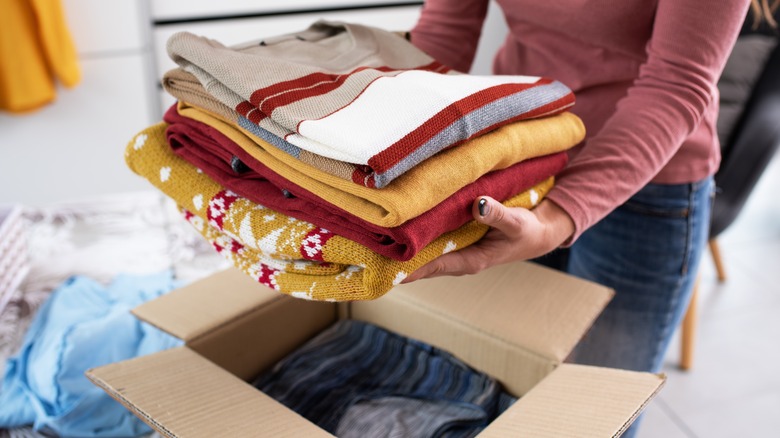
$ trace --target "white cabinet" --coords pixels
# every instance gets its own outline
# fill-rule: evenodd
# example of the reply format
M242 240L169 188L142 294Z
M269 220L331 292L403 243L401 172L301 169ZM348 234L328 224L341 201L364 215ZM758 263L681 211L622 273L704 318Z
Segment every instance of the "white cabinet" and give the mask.
M291 14L302 11L375 7L389 5L407 4L420 6L421 1L365 0L256 0L252 1L236 0L224 0L217 2L210 0L151 0L151 15L155 21L166 21L233 16L274 13L279 14Z
M80 56L99 57L143 50L148 44L148 13L144 2L137 0L61 0L68 17L69 28Z
M168 38L176 32L185 31L214 39L226 45L231 45L251 40L303 30L319 19L335 20L360 23L391 30L408 30L415 24L420 12L420 5L397 7L384 7L364 9L312 12L300 12L278 15L248 17L202 21L180 22L155 26L153 37L157 80L161 79L165 72L177 66L170 59L165 48ZM161 90L159 96L162 112L174 103L174 99Z
M216 40L225 45L231 45L247 41L303 30L319 19L335 20L359 23L391 30L408 30L414 25L419 15L420 6L381 8L362 10L333 11L269 16L202 22L180 23L155 27L153 35L154 44L157 49L155 59L159 76L175 66L165 51L166 42L171 35L181 31L186 31Z

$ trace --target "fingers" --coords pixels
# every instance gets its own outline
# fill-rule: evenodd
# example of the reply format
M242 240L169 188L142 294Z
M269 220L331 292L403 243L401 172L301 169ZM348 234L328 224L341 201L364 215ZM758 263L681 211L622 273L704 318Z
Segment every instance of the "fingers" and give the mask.
M449 275L464 275L477 273L481 270L483 265L479 261L479 254L477 254L476 248L469 247L457 252L449 253L441 256L424 265L405 278L401 283L407 283L418 280L418 279Z
M524 228L525 222L529 219L528 215L532 215L528 210L521 208L509 208L492 198L485 196L476 199L473 204L472 209L472 214L477 221L489 226L497 229L509 236L516 236L521 234Z
M437 258L421 267L412 273L403 280L402 283L408 283L419 279L445 275L446 268L448 267L448 260L452 254L445 254L445 255Z
M401 282L402 285L408 283L424 278L426 278L438 269L433 265L437 262L435 260L427 264L418 269L410 274L405 278Z

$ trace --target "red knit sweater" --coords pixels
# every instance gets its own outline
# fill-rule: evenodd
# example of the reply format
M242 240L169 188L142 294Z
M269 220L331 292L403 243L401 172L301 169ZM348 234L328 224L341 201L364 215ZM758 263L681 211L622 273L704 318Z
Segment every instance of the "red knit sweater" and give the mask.
M583 119L589 134L582 146L572 150L572 159L548 197L573 217L576 230L572 242L586 229L608 214L649 182L673 184L697 181L715 172L721 158L715 127L718 97L716 84L745 16L749 0L587 0L497 0L505 14L510 33L493 61L495 74L522 74L546 76L561 81L574 91L577 99L573 112ZM441 62L457 70L468 71L471 66L489 0L427 0L418 23L412 32L412 42Z

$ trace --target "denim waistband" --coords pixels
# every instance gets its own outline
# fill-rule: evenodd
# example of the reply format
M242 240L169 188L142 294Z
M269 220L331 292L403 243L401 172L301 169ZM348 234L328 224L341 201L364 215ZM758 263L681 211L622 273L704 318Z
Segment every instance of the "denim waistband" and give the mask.
M624 205L631 208L645 208L651 210L659 208L666 210L674 209L680 212L680 214L685 214L692 203L696 201L701 196L709 197L712 193L713 183L713 177L709 176L701 180L692 183L672 184L660 184L652 183L648 184L628 200Z

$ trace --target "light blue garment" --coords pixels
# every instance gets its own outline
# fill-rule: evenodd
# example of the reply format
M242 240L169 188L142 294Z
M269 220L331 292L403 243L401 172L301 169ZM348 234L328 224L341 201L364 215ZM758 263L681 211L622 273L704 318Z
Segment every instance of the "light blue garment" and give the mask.
M84 373L87 369L178 346L182 342L135 318L130 312L133 307L164 294L177 286L169 271L143 276L119 275L106 287L86 277L71 277L58 288L41 308L28 330L19 353L9 359L0 392L0 428L11 428L32 425L35 430L63 436L94 437L107 437L136 436L151 432L147 426L85 377Z

